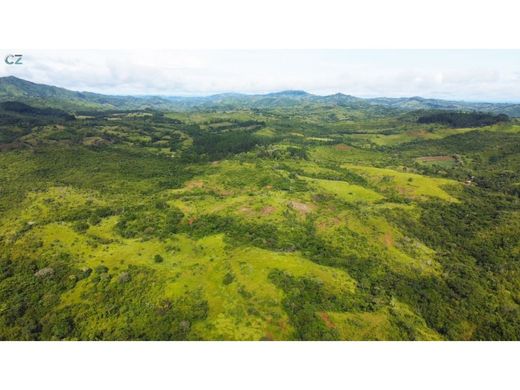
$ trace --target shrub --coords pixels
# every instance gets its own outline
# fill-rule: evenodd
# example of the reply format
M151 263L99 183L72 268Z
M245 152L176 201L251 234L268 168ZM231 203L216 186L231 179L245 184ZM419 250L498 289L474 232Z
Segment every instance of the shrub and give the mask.
M107 273L109 269L108 268L107 266L103 265L99 265L95 268L95 272L99 274Z
M224 277L223 279L223 283L224 285L228 285L232 283L234 281L235 277L233 273L232 272L228 272Z
M158 254L157 253L154 257L154 262L157 263L162 263L164 260L162 256Z

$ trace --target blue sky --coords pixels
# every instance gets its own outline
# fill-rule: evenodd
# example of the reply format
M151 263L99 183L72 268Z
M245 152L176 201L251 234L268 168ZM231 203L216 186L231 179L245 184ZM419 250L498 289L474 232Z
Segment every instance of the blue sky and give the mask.
M261 93L291 89L297 89L319 94L330 94L340 92L362 97L386 96L391 97L413 96L480 101L520 101L520 50L249 50L143 51L22 51L25 63L20 66L1 64L0 76L13 75L36 82L45 83L72 89L114 94L203 95L227 92Z

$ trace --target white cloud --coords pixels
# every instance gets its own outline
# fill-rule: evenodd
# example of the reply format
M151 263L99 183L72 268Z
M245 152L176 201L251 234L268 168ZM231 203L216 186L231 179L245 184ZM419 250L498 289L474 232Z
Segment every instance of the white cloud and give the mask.
M232 91L250 93L259 93L289 89L300 89L323 94L340 92L360 96L416 96L479 100L520 100L520 50L500 51L411 51L351 51L347 50L325 51L293 51L289 50L261 51L209 51L39 51L24 53L24 66L11 66L4 64L0 67L0 75L13 75L36 82L50 84L72 89L117 94L156 94L169 95L208 94Z

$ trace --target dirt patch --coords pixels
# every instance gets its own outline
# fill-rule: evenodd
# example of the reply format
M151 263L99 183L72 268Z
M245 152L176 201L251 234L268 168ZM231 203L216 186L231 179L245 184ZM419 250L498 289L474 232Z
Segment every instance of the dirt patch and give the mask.
M339 144L335 146L335 149L339 151L347 151L352 149L352 147L348 145L344 144Z
M101 137L93 136L95 137L85 137L82 142L84 144L82 145L91 146L100 146L110 144L110 141L107 140Z
M396 186L396 189L398 193L402 196L412 197L411 196L411 195L407 189L405 187L401 186Z
M266 207L262 208L261 213L263 215L269 215L275 212L276 210L276 208L272 206L264 206Z
M408 135L416 137L423 138L430 134L428 131L424 130L415 130L407 132Z
M187 190L188 189L192 189L201 188L204 186L204 182L200 180L195 180L190 182L186 185Z
M332 227L340 225L342 220L338 217L332 217L334 218L329 218L325 220L323 220L317 223L317 228L321 230Z
M416 159L419 161L425 162L438 161L454 161L455 159L451 156L443 155L445 156L430 156L420 157Z
M307 204L295 201L290 201L288 204L288 205L301 214L307 214L313 211L315 206Z
M328 313L324 312L320 312L322 313L319 313L320 318L322 319L326 326L330 329L336 328L336 326L329 316Z
M249 215L253 214L252 209L249 207L244 206L239 209L239 213L240 212L244 214Z
M394 242L393 237L391 232L386 232L383 237L383 241L386 247L389 248L394 246Z

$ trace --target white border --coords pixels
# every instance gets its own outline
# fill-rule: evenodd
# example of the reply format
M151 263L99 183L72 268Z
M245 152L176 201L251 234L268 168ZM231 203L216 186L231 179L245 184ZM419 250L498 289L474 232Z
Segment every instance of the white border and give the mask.
M518 28L520 4L517 0L331 0L153 0L142 1L128 0L124 1L90 0L75 1L63 0L4 0L0 6L1 22L0 47L26 49L145 49L198 49L323 48L520 48Z
M157 343L151 342L96 343L92 342L43 342L37 343L19 342L0 344L1 385L6 389L148 389L173 388L198 390L203 389L331 389L335 388L400 389L509 389L517 385L518 343L392 342L198 342Z

